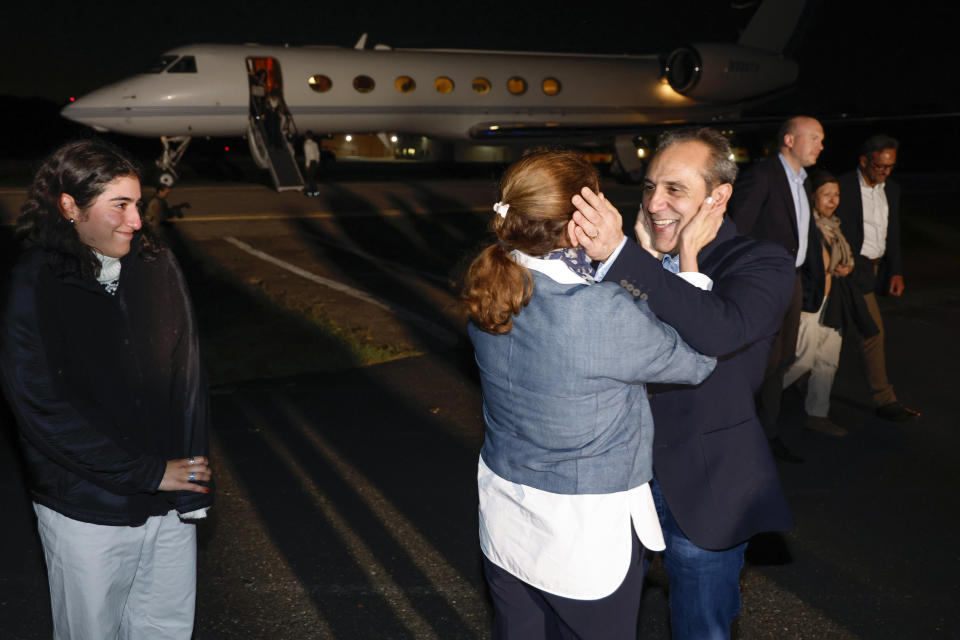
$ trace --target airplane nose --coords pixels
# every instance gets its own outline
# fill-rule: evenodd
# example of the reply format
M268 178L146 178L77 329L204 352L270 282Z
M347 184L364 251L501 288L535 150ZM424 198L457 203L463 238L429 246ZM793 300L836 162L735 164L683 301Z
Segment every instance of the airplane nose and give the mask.
M60 112L61 116L70 121L88 126L101 133L107 132L110 130L97 122L95 117L98 111L98 106L95 99L93 99L89 96L85 96L77 99L62 108Z
M78 106L82 100L82 98L75 100L63 107L60 111L60 115L66 119L77 122L76 115L78 110Z
M67 119L90 127L99 132L118 131L123 132L132 107L137 106L137 87L135 79L127 78L116 83L99 88L85 94L61 109L61 115Z

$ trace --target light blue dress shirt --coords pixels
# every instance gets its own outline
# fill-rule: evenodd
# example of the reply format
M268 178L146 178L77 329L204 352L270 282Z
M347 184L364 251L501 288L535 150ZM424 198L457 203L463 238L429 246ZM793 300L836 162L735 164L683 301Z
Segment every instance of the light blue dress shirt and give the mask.
M795 266L799 267L804 263L806 256L810 222L810 210L809 201L804 188L804 183L807 177L805 169L801 166L799 172L795 172L781 152L777 154L784 169L791 191L797 218L798 240L798 247Z

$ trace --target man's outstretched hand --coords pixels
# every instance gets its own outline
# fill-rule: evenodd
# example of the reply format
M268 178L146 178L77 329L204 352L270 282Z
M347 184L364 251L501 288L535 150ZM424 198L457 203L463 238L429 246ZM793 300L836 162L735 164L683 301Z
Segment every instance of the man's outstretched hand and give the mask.
M572 246L581 246L592 260L606 261L620 244L624 236L622 229L622 218L618 210L600 193L594 193L589 187L584 187L579 195L573 195L572 202L576 209L568 226L568 236Z

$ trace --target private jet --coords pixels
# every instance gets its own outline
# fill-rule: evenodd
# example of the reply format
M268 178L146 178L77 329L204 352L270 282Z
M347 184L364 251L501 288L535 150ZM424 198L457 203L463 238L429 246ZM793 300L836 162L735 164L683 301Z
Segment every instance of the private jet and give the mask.
M145 72L93 91L63 108L62 116L101 131L160 138L163 150L157 162L163 185L177 181L176 167L193 137L246 137L255 164L269 171L278 190L303 188L303 180L291 141L307 129L320 134L413 134L441 139L482 141L487 144L507 144L539 138L561 143L565 138L590 136L612 140L616 161L628 173L641 167L644 150L636 147L638 132L653 126L684 122L731 122L745 109L789 88L798 76L798 65L782 53L803 11L804 0L768 0L760 4L737 43L701 43L680 47L664 55L590 55L483 50L367 48L365 34L353 49L326 46L280 47L256 45L196 44L167 51Z

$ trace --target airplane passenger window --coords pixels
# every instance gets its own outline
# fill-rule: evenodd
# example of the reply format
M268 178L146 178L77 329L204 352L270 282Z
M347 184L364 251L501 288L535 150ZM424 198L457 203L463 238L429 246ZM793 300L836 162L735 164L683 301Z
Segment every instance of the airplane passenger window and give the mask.
M354 88L359 92L366 93L373 91L375 84L374 80L370 77L365 75L360 75L354 78L353 83Z
M473 80L472 85L474 92L481 94L486 94L490 92L491 88L491 84L489 80L483 77L478 77Z
M560 81L552 77L548 77L543 80L541 85L543 93L549 96L555 96L560 92L561 88Z
M450 94L454 89L454 81L448 77L441 76L436 78L434 85L437 92L443 94Z
M197 68L196 61L194 56L183 56L173 65L167 70L167 73L197 73Z
M512 94L516 95L520 95L526 92L527 88L527 84L525 80L516 76L514 76L508 79L507 84L508 91Z
M308 78L308 84L313 91L321 93L329 91L332 87L332 82L328 76L317 74L319 75L314 75Z
M414 79L408 76L398 76L395 81L395 88L402 93L408 93L414 91L416 87L416 83Z
M175 55L163 55L146 69L144 73L162 73L172 62L179 57Z

